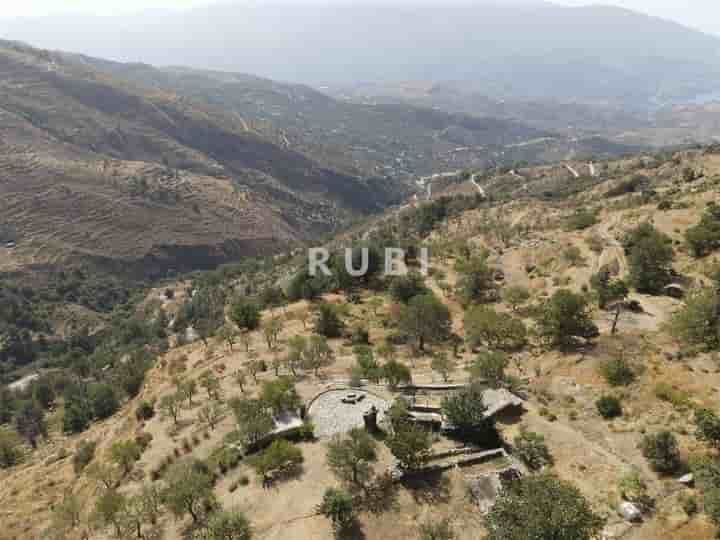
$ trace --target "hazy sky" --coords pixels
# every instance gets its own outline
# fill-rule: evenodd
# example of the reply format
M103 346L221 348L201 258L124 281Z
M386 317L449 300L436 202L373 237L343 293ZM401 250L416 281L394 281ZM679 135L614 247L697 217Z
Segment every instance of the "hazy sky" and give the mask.
M106 15L141 11L145 9L185 9L214 3L218 0L2 0L2 7L0 17L8 17L28 15L43 15L73 12L79 12ZM590 0L554 0L557 4L574 5L584 5L594 3L611 4L621 6L677 21L706 31L720 34L720 2L716 0L600 0L594 2ZM338 2L360 2L364 0L323 0L329 3ZM283 0L287 2L299 2L308 0ZM412 4L413 0L401 0L406 4ZM253 0L262 4L268 0Z

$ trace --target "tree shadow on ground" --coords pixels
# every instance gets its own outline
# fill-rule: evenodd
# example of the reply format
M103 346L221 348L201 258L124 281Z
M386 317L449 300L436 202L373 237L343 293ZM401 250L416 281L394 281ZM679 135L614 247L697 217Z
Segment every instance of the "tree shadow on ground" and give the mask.
M415 502L419 504L437 504L448 503L451 497L450 482L449 478L441 471L434 471L432 472L415 474L407 477L402 480L402 484L411 494Z

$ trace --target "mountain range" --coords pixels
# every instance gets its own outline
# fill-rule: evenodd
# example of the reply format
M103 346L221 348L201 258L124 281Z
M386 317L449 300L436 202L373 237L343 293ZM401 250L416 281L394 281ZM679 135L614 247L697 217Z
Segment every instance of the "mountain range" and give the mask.
M0 22L0 35L26 41L41 47L79 52L116 60L251 73L274 79L316 85L410 80L471 82L487 96L506 99L555 99L592 103L617 103L641 109L714 93L720 79L720 39L680 25L620 8L604 6L566 7L544 2L484 2L423 3L414 5L385 3L333 4L300 2L242 3L219 4L178 13L149 13L118 17L91 17L75 16L14 19Z

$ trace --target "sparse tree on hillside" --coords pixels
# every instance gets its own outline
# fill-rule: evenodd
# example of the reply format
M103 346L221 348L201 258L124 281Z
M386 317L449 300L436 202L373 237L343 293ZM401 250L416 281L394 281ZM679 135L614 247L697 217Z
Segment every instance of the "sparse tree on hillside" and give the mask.
M304 362L304 366L308 369L314 372L315 376L318 377L320 369L331 365L334 358L334 354L325 337L320 335L311 335L303 351Z
M564 540L590 540L597 537L603 527L605 520L593 512L588 502L572 484L550 475L525 476L511 483L500 494L485 520L489 540L501 540L535 538L541 539L560 538Z
M444 382L447 382L451 373L456 367L456 363L454 358L448 356L447 352L441 351L434 354L431 364L432 370L440 374Z
M260 326L260 307L254 301L244 298L237 298L231 306L229 314L231 319L241 331L247 332L255 330Z
M344 328L344 324L339 317L336 309L330 304L326 303L322 303L317 307L316 318L314 328L316 334L322 335L328 338L336 338L342 335Z
M382 366L382 375L387 382L389 387L392 389L396 389L401 384L406 384L410 382L412 378L409 368L395 360L391 360Z
M216 375L210 370L206 370L199 376L199 384L204 388L207 393L208 399L216 400L220 400L221 396L221 386L220 381Z
M672 246L672 240L666 235L660 232L651 223L645 223L640 225L626 236L624 243L625 250L628 255L628 263L630 267L630 282L640 293L656 294L660 293L665 285L670 282L671 268L674 257L674 252Z
M456 269L460 277L458 281L457 288L458 295L465 304L489 302L495 300L497 296L497 289L494 279L494 271L488 266L486 257L475 257L473 258L461 261L456 265Z
M403 468L408 469L417 469L426 463L429 458L432 445L432 437L429 431L416 423L405 420L397 423L393 430L392 434L386 439L385 443Z
M38 405L31 401L27 401L22 404L15 417L15 424L17 432L27 440L33 448L37 448L37 441L39 437L47 438L47 426L43 411Z
M468 342L471 348L475 349L484 344L493 349L514 350L521 348L525 345L527 338L527 331L522 321L506 313L500 313L489 307L483 306L475 306L467 311L464 320L464 326Z
M141 450L138 444L133 440L128 440L114 442L110 449L110 460L119 466L124 476L127 476L131 472L134 465L141 457Z
M283 319L278 316L273 316L266 321L261 325L262 331L268 347L268 350L273 351L277 345L279 336L283 328Z
M686 344L708 350L720 350L720 289L709 288L692 291L686 299L684 307L672 315L670 329L672 334Z
M235 344L237 336L236 330L228 324L224 324L219 331L219 336L227 345L229 352L233 353L233 348Z
M236 398L230 401L230 406L235 415L239 430L244 442L248 446L253 446L271 432L275 425L266 405L261 400L253 399L242 399Z
M213 513L208 522L207 529L207 540L250 540L253 536L251 524L245 515L239 511L229 511L222 510Z
M400 316L399 326L407 335L413 338L419 351L424 351L426 343L436 343L448 338L450 331L451 322L449 309L432 294L413 297L407 306L403 306Z
M552 297L545 302L536 318L539 333L549 344L564 347L572 345L576 338L590 339L598 336L599 332L590 315L590 311L587 299L583 296L566 289L560 289L554 293Z
M438 522L428 521L420 526L420 540L455 540L456 536L455 535L449 519L445 518Z
M519 435L515 437L514 444L517 454L528 467L534 471L540 470L544 467L553 463L553 459L547 446L543 435L528 430L522 427Z
M208 426L210 430L214 430L217 424L221 418L223 413L223 406L217 401L210 401L201 408L198 414L199 419Z
M704 441L716 448L720 448L720 418L712 411L708 409L700 409L695 412L694 420L696 427L696 435L699 439Z
M530 298L530 293L527 288L520 286L509 286L502 291L503 300L510 306L513 312L516 312L520 306L526 303Z
M176 393L174 394L166 395L162 397L159 403L159 407L164 416L172 418L175 425L178 425L178 418L181 407L182 397Z
M324 494L322 502L317 509L319 513L331 520L335 532L338 537L351 527L356 517L356 511L352 495L344 490L336 488L327 488Z
M338 478L356 487L364 487L373 475L372 466L377 460L377 443L366 431L360 428L354 428L344 436L337 435L328 443L327 458L328 466Z
M261 400L266 406L270 408L276 416L284 412L292 412L298 409L301 403L301 400L298 394L293 381L290 377L281 377L273 381L263 381L261 389Z
M666 430L653 434L648 434L643 437L640 447L643 455L648 461L653 469L658 472L665 473L671 473L676 471L680 465L680 455L677 440L673 434Z
M20 460L22 456L22 452L20 446L21 442L20 439L16 433L8 429L0 428L0 468L8 468L17 464Z
M174 465L168 472L166 476L166 487L161 495L165 503L172 513L179 517L189 514L195 524L200 522L204 515L207 508L215 503L212 489L213 485L212 477L204 464L197 462L185 461Z
M593 276L590 282L598 296L598 303L600 308L604 309L610 304L615 302L615 315L611 332L613 335L616 333L619 320L623 307L623 300L628 296L629 291L624 281L611 279L608 272L603 271Z
M468 368L472 379L480 379L486 381L492 388L498 388L502 386L506 379L505 371L508 366L508 359L503 353L497 352L483 352L478 354L473 362Z
M235 372L234 376L234 380L240 389L240 391L244 393L244 388L247 383L247 376L244 370L240 369Z
M446 397L442 400L442 411L448 423L459 433L465 436L485 431L491 427L492 423L491 419L485 417L485 413L487 409L483 401L483 390L477 385L474 384L469 387L462 390L450 396Z

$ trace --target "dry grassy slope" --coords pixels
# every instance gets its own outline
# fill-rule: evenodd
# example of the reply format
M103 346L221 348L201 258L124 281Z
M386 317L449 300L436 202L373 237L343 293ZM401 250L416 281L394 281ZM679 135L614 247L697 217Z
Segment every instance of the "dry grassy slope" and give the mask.
M692 434L690 411L657 399L653 388L660 382L668 383L699 405L716 407L720 375L717 362L708 354L682 362L668 360L666 354L679 346L663 331L663 323L680 302L673 299L633 295L645 308L646 314L624 314L618 336L609 336L608 313L594 313L602 334L595 347L583 353L565 354L533 347L512 357L510 372L528 379L529 401L522 423L543 434L556 460L555 473L575 483L598 511L608 516L610 528L617 536L631 540L711 538L712 528L703 516L687 517L681 509L679 500L693 491L681 488L673 478L662 478L650 471L637 446L643 433L669 428L679 437L683 455L703 449ZM433 236L449 247L455 241L489 249L494 262L505 270L506 283L530 286L535 301L564 285L579 290L602 260L622 255L616 249L616 239L636 223L648 219L675 238L696 221L706 201L718 198L715 180L720 174L720 156L686 153L658 168L640 169L637 158L607 164L608 180L570 199L552 203L520 198L488 211L469 211L439 228ZM49 520L49 507L69 488L80 496L87 516L97 492L84 477L75 480L68 458L55 462L50 459L61 447L71 453L80 439L98 440L100 460L113 440L130 437L139 427L132 414L139 399L158 398L173 390L166 365L185 354L188 358L187 377L197 377L207 367L229 375L250 360L243 350L229 351L218 341L206 352L199 343L171 350L150 373L141 395L114 417L93 427L81 436L66 438L53 431L52 442L15 469L0 473L3 530L0 539L33 539ZM306 462L302 476L264 491L244 464L221 480L215 490L223 505L247 510L260 539L300 538L330 540L333 534L326 520L311 516L326 487L336 482L324 464L324 442L302 444ZM416 525L429 517L450 516L461 540L477 539L482 521L467 500L459 470L424 490L400 490L398 507L378 516L362 515L361 522L367 538L417 539ZM138 468L146 475L193 434L200 440L192 455L204 458L234 426L229 416L205 439L196 419L197 407L182 411L183 429L177 434L168 429L171 422L156 416L142 428L154 437ZM619 478L633 467L639 469L659 507L643 524L629 528L615 515ZM626 196L609 201L600 197L612 184L637 171L652 177L659 192L678 187L672 201L683 208L659 213L656 206L628 206ZM599 365L622 349L641 373L637 382L625 389L610 389L598 373ZM322 381L309 376L299 382L299 392L305 400L346 374L353 361L351 347L339 341L332 341L337 359ZM584 232L568 232L562 226L563 218L585 203L602 206L600 223ZM387 332L367 305L351 305L348 323L368 323L372 343L380 343ZM609 423L598 418L594 400L608 392L622 395L625 415ZM294 335L310 333L296 316L308 306L300 302L281 310L286 320L281 343ZM412 358L409 350L401 350L400 359L411 365L415 381L437 381L428 357ZM503 242L481 226L498 217L519 227L518 232ZM432 264L453 285L456 281L451 252L436 255ZM679 247L676 268L700 279L702 268ZM683 167L690 165L705 172L706 178L691 184L676 184ZM538 182L550 174L562 178L563 166L521 171ZM165 539L180 540L183 523L164 517ZM561 256L568 244L578 246L586 262L573 266ZM456 331L462 332L462 307L452 299L446 299ZM463 366L473 358L466 350L450 380L467 380ZM263 360L273 360L258 333L251 346ZM227 397L240 393L228 375L222 381ZM597 236L603 248L600 252L589 250L586 239ZM246 474L252 482L231 492L228 487ZM520 425L501 427L510 440ZM557 416L556 422L539 413L544 407ZM135 479L122 488L131 492L140 485ZM527 276L526 264L538 266L534 276ZM431 288L442 294L435 278L430 279ZM99 531L89 536L99 540L105 538ZM328 301L345 302L341 297L329 296ZM251 383L247 392L254 393L258 388ZM260 380L274 377L269 371ZM499 303L497 310L510 309Z
M307 237L333 228L347 211L367 210L383 203L383 190L370 190L360 180L324 169L298 153L278 147L245 130L238 120L210 107L199 106L166 92L142 90L86 67L64 61L62 56L0 41L0 223L2 236L16 236L19 249L2 257L4 269L90 256L118 261L156 264L158 269L188 266L189 258L216 262L277 247L285 241Z

